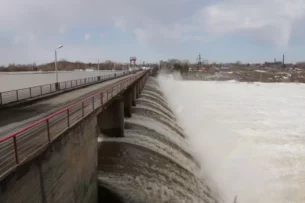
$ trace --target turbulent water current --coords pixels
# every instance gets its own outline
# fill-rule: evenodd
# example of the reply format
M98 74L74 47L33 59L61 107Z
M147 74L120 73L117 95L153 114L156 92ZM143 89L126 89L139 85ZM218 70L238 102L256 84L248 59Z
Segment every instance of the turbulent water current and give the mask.
M124 203L152 203L159 202L178 203L182 202L201 203L305 203L305 113L305 86L301 84L279 84L243 83L231 81L223 82L182 81L169 76L159 76L158 80L150 78L136 103L131 118L125 118L125 138L108 138L104 135L100 135L99 160L99 187L110 191Z
M305 85L301 84L247 83L241 83L232 81L224 82L180 81L168 76L161 76L158 80L174 113L177 115L177 119L186 132L187 138L201 166L201 174L212 188L220 193L224 202L233 202L235 196L238 203L305 203Z
M177 123L176 117L169 107L165 98L160 90L159 86L155 79L150 78L136 103L136 105L133 109L133 114L131 118L125 118L125 136L122 138L110 138L105 135L100 135L99 139L100 143L99 150L99 183L100 187L99 192L102 197L100 202L113 202L136 203L202 203L217 203L219 199L219 195L210 188L201 174L201 166L191 153L191 148L184 131ZM106 195L105 190L113 193L117 200L111 199L106 199Z

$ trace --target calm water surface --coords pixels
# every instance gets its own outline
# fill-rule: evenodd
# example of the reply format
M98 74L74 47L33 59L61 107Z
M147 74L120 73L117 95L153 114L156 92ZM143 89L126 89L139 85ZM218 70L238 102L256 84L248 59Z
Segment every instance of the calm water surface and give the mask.
M13 72L9 73L0 73L0 92L18 89L46 84L55 83L56 79L56 74L53 72L47 72L43 73L35 72L22 72L20 73ZM120 71L99 71L101 72L95 71L73 71L69 72L59 72L59 81L65 81L85 78L98 76L101 75L113 74Z

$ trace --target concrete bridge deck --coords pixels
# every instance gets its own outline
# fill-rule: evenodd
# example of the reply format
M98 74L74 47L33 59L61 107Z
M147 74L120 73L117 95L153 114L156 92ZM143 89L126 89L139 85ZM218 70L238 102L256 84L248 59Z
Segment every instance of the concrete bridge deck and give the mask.
M134 76L143 73L139 72L134 74L133 74L107 81L80 89L58 95L54 97L41 100L30 105L24 106L20 105L13 107L0 110L0 138L18 130L42 118L59 110L68 106L77 101L85 98L93 94L109 87L114 84L127 79Z

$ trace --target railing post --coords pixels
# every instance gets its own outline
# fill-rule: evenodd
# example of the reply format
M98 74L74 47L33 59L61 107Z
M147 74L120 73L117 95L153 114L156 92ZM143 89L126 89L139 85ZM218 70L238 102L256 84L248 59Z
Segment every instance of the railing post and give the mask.
M70 88L72 88L72 80L70 81L71 85Z
M2 93L0 91L0 104L1 106L3 102L2 97Z
M47 130L48 142L50 143L51 142L50 133L50 129L49 120L46 120L47 126Z
M30 86L29 90L30 88L30 99L32 96L32 88Z
M17 166L19 164L18 153L17 145L16 136L13 137L14 149L15 155L15 159Z
M52 84L49 85L50 89L50 94L52 91Z
M92 110L93 112L94 108L94 95L92 98L92 108L93 106Z
M60 83L56 82L55 85L55 89L56 91L60 91Z
M101 98L101 107L103 104L103 91L100 96Z
M17 89L16 91L16 96L17 102L19 100L18 91Z
M42 86L40 86L40 95L42 95Z
M67 109L67 122L69 128L70 126L70 120L69 109Z
M82 102L82 117L84 117L85 116L84 111L84 102Z

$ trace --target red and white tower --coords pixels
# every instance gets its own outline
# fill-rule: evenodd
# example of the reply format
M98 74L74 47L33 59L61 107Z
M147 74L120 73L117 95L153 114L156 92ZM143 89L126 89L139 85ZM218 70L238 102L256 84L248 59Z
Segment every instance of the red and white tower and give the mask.
M130 57L130 65L136 65L136 62L137 58L135 57Z

